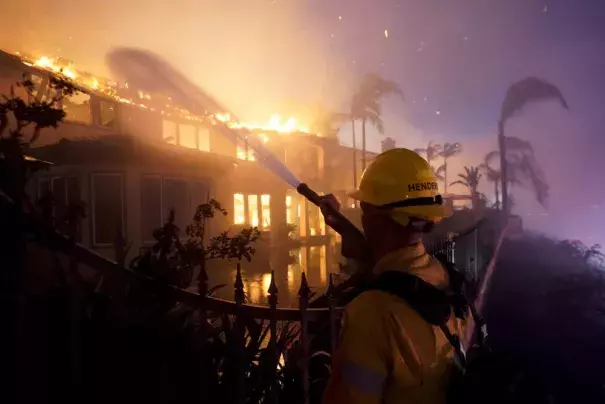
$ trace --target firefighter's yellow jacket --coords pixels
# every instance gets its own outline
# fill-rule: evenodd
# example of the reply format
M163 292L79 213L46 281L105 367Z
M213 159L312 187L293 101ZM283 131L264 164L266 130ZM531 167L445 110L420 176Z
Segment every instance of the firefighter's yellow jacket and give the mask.
M408 304L398 297L378 290L370 290L362 293L348 305L344 314L342 331L339 346L333 358L332 375L323 398L324 404L423 404L444 403L448 380L454 365L454 350L440 329L424 321ZM376 274L389 270L403 271L414 275L439 288L446 288L449 283L447 272L436 259L426 253L422 243L390 253L378 261L374 269ZM462 338L465 323L452 316L447 324L450 331Z

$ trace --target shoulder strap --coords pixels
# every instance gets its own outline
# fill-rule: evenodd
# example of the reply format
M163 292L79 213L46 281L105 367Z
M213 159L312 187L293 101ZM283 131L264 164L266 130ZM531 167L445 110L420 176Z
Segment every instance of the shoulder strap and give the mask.
M459 303L454 306L459 312L455 314L460 318L463 318L466 314L467 310L469 310L478 331L479 329L478 336L477 345L484 347L487 347L487 328L485 320L478 312L473 302L469 302L465 295L464 289L468 282L464 274L456 268L454 264L443 254L436 254L435 258L439 260L442 265L447 272L450 280L450 286L454 294L454 299Z
M387 271L379 275L369 289L380 290L397 296L408 303L424 320L433 325L438 326L446 323L450 316L452 311L450 303L447 294L415 276L405 273L397 271Z
M454 349L456 359L460 368L464 370L466 366L466 358L460 338L449 330L447 323L452 313L452 309L456 313L462 310L455 308L456 300L450 295L417 277L412 275L397 271L387 271L379 275L371 289L383 291L397 296L408 303L425 321L434 326L438 326L450 344Z

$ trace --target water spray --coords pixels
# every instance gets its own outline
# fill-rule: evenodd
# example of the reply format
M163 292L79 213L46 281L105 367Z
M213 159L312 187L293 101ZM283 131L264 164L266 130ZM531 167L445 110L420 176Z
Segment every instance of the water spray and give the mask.
M194 115L205 117L209 115L230 113L231 118L235 116L212 97L192 82L184 75L176 70L172 65L157 55L145 50L130 48L119 48L110 52L106 57L107 63L113 73L124 79L135 88L143 91L160 93L171 98L174 104L187 110ZM363 261L367 260L367 242L362 232L355 226L341 213L328 204L322 204L322 197L303 182L257 138L248 136L248 132L233 128L217 119L210 118L215 129L236 145L243 143L253 150L257 161L270 171L282 179L310 202L321 208L324 214L331 218L326 224L343 237L347 239L348 244L356 246L358 257L352 257Z

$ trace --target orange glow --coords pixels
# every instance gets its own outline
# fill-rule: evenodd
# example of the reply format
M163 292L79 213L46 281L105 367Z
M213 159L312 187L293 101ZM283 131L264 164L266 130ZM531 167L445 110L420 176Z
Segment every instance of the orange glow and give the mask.
M286 223L289 224L294 224L292 205L292 196L287 194L286 199Z
M230 114L215 114L215 118L233 128L242 128L252 130L261 130L282 133L287 133L298 132L309 133L309 131L306 127L299 125L297 121L294 117L290 117L285 120L278 114L273 114L265 124L240 122L232 120ZM261 133L259 135L265 141L269 141L265 134Z
M219 121L234 129L247 129L251 131L258 131L275 132L284 134L296 132L310 133L308 127L299 123L295 117L282 118L279 114L273 114L266 123L262 124L255 122L240 122L235 120L227 113L218 113L210 117L193 116L190 112L170 103L165 104L166 109L157 109L146 105L145 101L153 99L150 94L138 90L136 100L125 98L117 94L117 83L76 69L73 63L62 59L46 56L31 57L15 51L14 55L20 58L23 64L36 67L51 73L63 76L70 79L85 91L87 90L101 93L117 102L131 105L152 111L158 112L165 116L176 116L183 119L214 124ZM260 132L256 134L266 143L270 140L269 136L265 133ZM255 160L248 156L247 160ZM128 83L123 84L128 88Z
M243 194L234 194L234 224L245 224L245 200Z
M249 220L249 224L254 227L258 227L259 226L259 222L258 199L258 195L248 195L248 204Z
M271 275L270 273L266 273L262 275L262 289L263 295L267 295L271 282Z
M261 215L262 225L263 229L269 229L271 224L270 199L270 195L261 195Z

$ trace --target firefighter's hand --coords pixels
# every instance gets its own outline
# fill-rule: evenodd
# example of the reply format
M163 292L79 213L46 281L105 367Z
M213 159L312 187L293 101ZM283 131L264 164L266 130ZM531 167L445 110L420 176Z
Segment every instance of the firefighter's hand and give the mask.
M325 221L328 226L332 226L335 222L337 220L331 213L335 211L339 213L341 205L333 194L329 194L321 197L320 208L323 215Z

